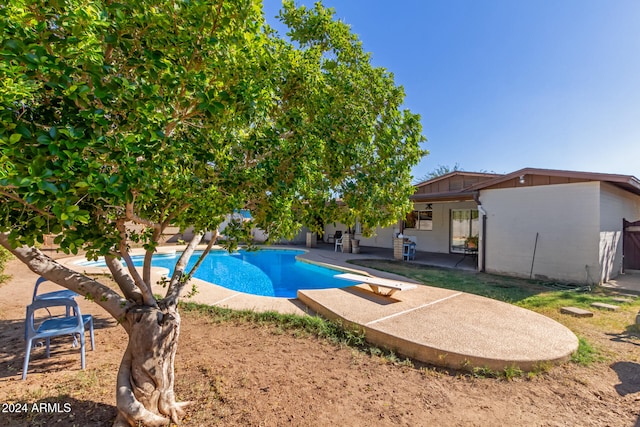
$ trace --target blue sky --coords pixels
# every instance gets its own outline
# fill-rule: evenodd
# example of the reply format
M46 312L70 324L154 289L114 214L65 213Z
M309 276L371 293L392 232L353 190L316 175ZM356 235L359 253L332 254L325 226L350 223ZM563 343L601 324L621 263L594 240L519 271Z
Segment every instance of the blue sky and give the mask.
M405 106L421 116L429 154L414 170L415 177L423 176L440 165L459 165L463 170L508 173L524 167L532 167L640 175L640 0L400 0L396 2L377 0L324 0L323 5L335 8L337 17L350 25L372 56L373 63L394 72L396 83L406 88ZM275 23L280 0L263 0L268 23ZM297 4L313 6L314 1L298 0Z

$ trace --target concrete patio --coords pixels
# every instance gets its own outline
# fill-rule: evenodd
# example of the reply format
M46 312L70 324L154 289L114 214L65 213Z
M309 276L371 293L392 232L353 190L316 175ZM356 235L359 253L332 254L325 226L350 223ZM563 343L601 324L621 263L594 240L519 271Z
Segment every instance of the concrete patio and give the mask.
M393 259L393 249L389 248L384 248L360 246L360 253L356 254L350 253L343 253L335 250L334 244L318 242L317 246L311 252L315 253L318 252L318 255L309 255L311 256L339 262L345 262L350 259ZM460 254L439 253L416 251L415 259L405 262L444 268L453 268L468 271L476 271L477 258ZM308 249L302 246L299 246L300 249Z

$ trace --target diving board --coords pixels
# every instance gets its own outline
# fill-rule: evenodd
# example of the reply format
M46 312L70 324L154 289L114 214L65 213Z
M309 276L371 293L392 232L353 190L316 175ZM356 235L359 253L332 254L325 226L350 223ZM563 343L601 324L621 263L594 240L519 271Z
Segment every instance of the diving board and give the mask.
M366 276L349 273L345 273L334 276L336 278L368 285L372 289L374 293L386 296L391 296L397 291L401 291L413 289L417 287L417 285L406 282L370 276ZM383 293L380 288L384 288L388 292Z

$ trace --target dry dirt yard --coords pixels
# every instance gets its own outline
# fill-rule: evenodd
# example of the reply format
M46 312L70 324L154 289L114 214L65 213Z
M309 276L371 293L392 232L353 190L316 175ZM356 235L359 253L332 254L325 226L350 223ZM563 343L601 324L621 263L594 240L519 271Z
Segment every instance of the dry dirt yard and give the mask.
M546 373L510 380L478 377L468 374L397 362L315 338L284 331L274 326L231 322L215 323L203 314L183 313L182 332L176 363L176 392L179 399L193 402L182 425L189 426L505 426L640 426L640 341L636 335L621 331L588 335L588 331L579 331L594 345L603 350L604 360L585 367L570 363L552 369ZM47 360L42 349L34 350L27 380L20 380L24 355L24 307L29 303L36 276L14 259L7 268L13 279L1 287L0 314L0 426L109 426L115 416L115 380L117 368L126 343L125 333L98 307L81 300L82 310L95 316L96 352L87 351L87 370L80 370L80 355L67 341L53 348L51 359Z

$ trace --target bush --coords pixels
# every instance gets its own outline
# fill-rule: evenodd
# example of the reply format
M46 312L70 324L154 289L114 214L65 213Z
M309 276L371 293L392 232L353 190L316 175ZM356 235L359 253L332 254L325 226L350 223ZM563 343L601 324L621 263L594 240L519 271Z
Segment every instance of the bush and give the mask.
M3 283L11 277L9 275L5 275L4 272L6 265L7 261L12 257L11 253L2 247L0 245L0 283Z

